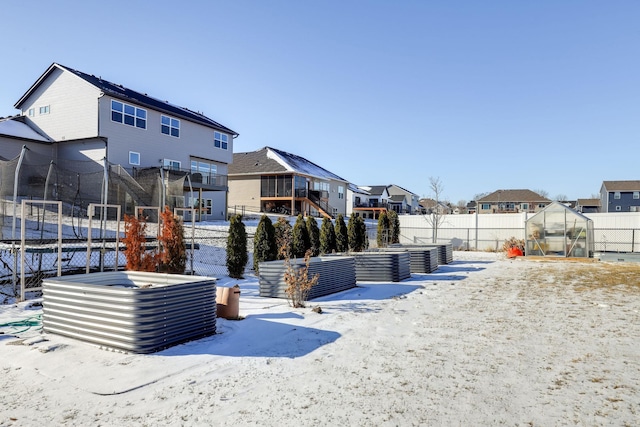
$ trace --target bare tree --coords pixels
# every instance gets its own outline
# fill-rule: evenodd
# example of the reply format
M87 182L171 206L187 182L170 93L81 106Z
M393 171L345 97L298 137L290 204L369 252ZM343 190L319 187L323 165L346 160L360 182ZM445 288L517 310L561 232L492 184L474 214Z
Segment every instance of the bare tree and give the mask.
M567 201L568 199L567 195L565 194L559 193L561 194L556 195L553 200L558 201Z
M432 229L432 242L437 243L438 228L444 220L444 215L440 206L441 197L445 187L439 177L429 177L429 186L431 193L431 195L435 202L433 209L431 211L424 215L425 219Z
M545 198L549 198L549 193L545 190L534 190L534 192L541 196Z

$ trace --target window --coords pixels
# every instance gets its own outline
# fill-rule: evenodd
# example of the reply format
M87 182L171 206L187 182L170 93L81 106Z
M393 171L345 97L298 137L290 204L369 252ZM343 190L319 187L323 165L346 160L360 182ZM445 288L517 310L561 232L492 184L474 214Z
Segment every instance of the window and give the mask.
M621 211L621 206L617 205L616 207L615 205L615 210L617 211Z
M315 181L313 184L313 186L314 190L319 191L324 191L329 192L330 190L330 186L329 182L321 182Z
M195 181L198 179L202 180L197 182L201 182L205 184L216 184L217 169L217 165L215 164L200 160L191 160L191 164L192 180Z
M163 162L164 167L173 170L179 170L181 167L181 162L179 161L168 159L164 159Z
M483 203L481 206L482 211L483 210L487 210L491 209L491 205L487 203Z
M339 184L338 189L338 198L340 199L344 199L344 186L340 186Z
M226 150L228 149L228 135L218 132L214 132L214 145L216 148L220 148Z
M30 108L28 111L28 116L31 117L35 116L35 110L34 108Z
M180 133L180 121L177 119L162 115L161 118L161 133L175 137L179 137Z
M129 151L129 164L134 165L140 165L140 153L131 151Z
M633 194L633 199L640 199L640 192L638 191L634 191Z
M135 127L142 129L146 129L146 122L147 114L146 110L135 107L118 101L112 100L111 103L111 117L112 121Z
M547 205L543 203L539 203L541 204L538 204L538 208L545 208L546 206Z
M620 199L621 197L621 193L617 191L615 192L614 193L614 199Z
M528 203L522 203L521 205L521 209L524 210L528 210L529 208L529 207Z
M40 115L49 114L50 110L50 108L48 105L46 106L39 107L39 113Z
M210 215L212 212L212 205L213 207L212 199L201 199L195 198L197 199L193 199L193 201L191 204L197 213L199 208L199 213L203 215ZM190 201L192 200L191 198Z

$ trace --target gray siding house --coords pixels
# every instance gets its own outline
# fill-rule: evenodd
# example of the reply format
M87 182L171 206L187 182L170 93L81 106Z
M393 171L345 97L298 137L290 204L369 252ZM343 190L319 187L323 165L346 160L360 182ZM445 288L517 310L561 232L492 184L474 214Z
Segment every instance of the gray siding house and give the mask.
M600 192L600 204L601 212L636 212L640 211L640 180L630 180L626 181L603 181Z
M178 190L166 204L173 206L199 207L200 219L225 219L227 210L226 199L228 188L227 178L228 166L233 160L233 140L239 134L198 112L172 104L97 77L54 63L40 76L14 106L21 111L19 120L12 120L30 128L44 140L37 143L48 145L53 160L106 162L111 165L119 165L120 174L126 173L133 179L144 173L155 170L165 178L173 176L185 178L182 191ZM9 145L18 146L20 139L14 135L9 138L15 143ZM5 158L11 153L2 153ZM137 204L132 198L131 205Z

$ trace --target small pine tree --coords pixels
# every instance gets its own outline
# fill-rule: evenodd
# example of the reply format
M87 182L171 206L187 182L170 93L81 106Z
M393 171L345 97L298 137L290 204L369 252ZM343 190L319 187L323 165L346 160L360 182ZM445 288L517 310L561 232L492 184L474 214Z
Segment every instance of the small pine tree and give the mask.
M125 215L125 234L123 241L125 248L124 252L126 259L126 269L135 271L156 272L158 263L157 261L158 255L154 252L146 252L146 240L145 233L147 224L145 218L138 219L135 216Z
M308 216L306 221L306 225L307 231L309 238L309 248L311 252L310 256L315 257L319 255L320 251L320 232L317 224L317 220L312 216Z
M227 255L226 264L230 277L235 278L243 278L244 269L248 261L247 244L247 236L244 223L243 224L241 215L233 215L230 220L229 233L227 241Z
M161 234L159 238L159 245L160 251L159 262L160 260L159 270L163 272L174 274L183 274L186 269L186 262L187 258L186 251L186 246L184 240L184 229L182 221L170 211L168 206L165 206L165 210L160 215L162 223Z
M398 214L394 211L389 211L389 217L390 235L391 233L390 240L390 244L395 244L399 243L400 233L400 223Z
M254 243L253 266L256 273L259 273L259 262L277 260L277 251L275 233L275 228L271 220L267 215L263 215L257 227L254 239Z
M362 236L363 242L363 250L365 250L369 248L369 241L366 224L363 218L358 216L358 220L357 225L359 230L360 230L359 234Z
M320 242L320 254L328 254L332 253L336 251L336 238L334 226L332 222L329 218L325 217L321 225L319 238Z
M353 212L349 219L347 227L348 231L349 249L353 252L362 252L365 248L366 227L364 231L362 225L364 222L361 218L354 213Z
M348 246L348 233L346 225L344 221L344 218L342 214L339 214L336 220L335 228L336 242L336 252L347 252L349 247Z
M292 228L288 220L283 217L280 217L274 226L275 232L275 237L277 252L277 260L283 260L290 257L292 252Z
M293 227L292 234L292 257L297 258L303 258L310 247L310 241L305 222L302 214L299 214L295 223Z
M389 218L387 214L383 211L379 216L377 228L377 243L379 248L386 247L388 246L390 234L389 223Z

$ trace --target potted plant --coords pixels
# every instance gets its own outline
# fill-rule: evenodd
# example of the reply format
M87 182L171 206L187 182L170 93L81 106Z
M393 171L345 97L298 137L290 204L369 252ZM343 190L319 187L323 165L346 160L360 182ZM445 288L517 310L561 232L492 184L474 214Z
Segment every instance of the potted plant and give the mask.
M507 254L507 258L514 258L518 256L523 256L525 248L524 249L525 243L523 239L518 239L514 237L511 237L505 241L503 245L503 249Z

